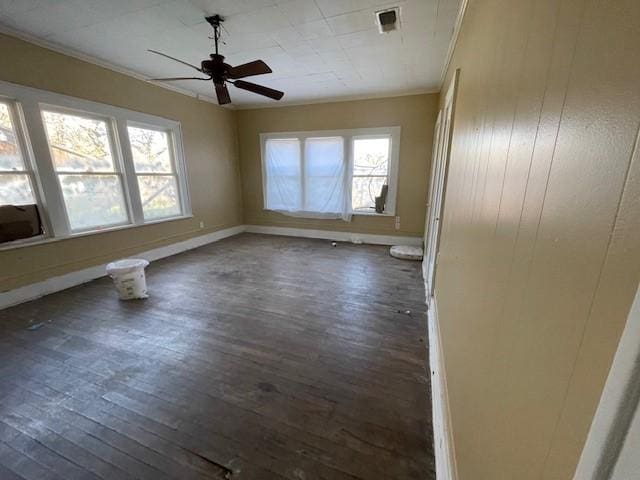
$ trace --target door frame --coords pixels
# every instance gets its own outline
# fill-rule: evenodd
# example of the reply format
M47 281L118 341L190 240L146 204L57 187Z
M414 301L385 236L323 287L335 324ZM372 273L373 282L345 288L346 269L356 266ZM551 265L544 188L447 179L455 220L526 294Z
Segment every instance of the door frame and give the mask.
M433 186L435 181L437 160L439 157L441 134L441 121L443 113L442 108L438 113L434 129L431 167L429 181L429 189L426 207L427 207L425 219L425 225L423 243L425 258L429 248L429 234L430 220L432 205Z
M460 73L460 69L456 69L447 90L443 107L439 112L434 130L434 140L429 191L425 224L423 274L426 286L427 303L430 303L435 290L435 283L439 252L442 224L441 220L443 212L452 142L456 100Z
M620 478L616 471L616 467L620 461L628 463L633 462L634 469L640 464L640 459L629 455L627 442L637 442L630 432L634 421L637 429L637 419L640 414L640 285L639 285L621 337L584 447L573 480L616 480Z

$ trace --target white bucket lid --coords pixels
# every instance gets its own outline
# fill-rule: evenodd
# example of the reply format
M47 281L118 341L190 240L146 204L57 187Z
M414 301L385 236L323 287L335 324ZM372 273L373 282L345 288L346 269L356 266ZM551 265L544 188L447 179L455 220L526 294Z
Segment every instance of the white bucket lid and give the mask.
M142 269L149 265L149 261L142 259L124 259L109 263L106 268L107 273L112 274L124 274L133 272L137 270Z

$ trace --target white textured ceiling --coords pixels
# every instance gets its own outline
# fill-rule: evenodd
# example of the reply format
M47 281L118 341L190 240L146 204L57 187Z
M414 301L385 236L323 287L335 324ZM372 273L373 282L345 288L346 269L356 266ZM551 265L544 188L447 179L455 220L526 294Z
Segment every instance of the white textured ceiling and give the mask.
M460 0L84 0L0 0L0 22L11 29L145 76L183 76L198 72L148 52L149 47L197 65L212 51L211 28L203 16L218 13L226 17L221 53L225 55L227 63L235 65L262 58L275 73L247 79L284 91L285 96L281 103L391 94L437 89L459 6ZM393 6L400 7L401 30L379 35L375 22L374 11ZM271 100L229 86L233 103L242 106L275 103ZM174 87L213 98L213 86L208 82L181 81L171 82Z

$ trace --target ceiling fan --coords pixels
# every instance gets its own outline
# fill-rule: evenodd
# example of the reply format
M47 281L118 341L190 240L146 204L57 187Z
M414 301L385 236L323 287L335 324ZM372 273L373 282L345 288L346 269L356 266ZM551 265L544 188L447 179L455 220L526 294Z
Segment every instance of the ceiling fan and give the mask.
M209 55L210 59L202 60L200 67L191 64L158 51L149 49L149 52L165 57L190 67L208 77L187 77L153 78L148 80L154 81L199 80L207 81L212 80L215 88L217 98L220 105L231 103L231 99L226 84L230 83L238 88L271 98L278 101L284 96L284 92L246 81L241 79L250 76L272 73L271 69L263 60L257 60L233 67L224 62L225 57L219 54L218 45L221 32L221 23L225 20L218 14L205 17L206 21L214 28L215 53Z

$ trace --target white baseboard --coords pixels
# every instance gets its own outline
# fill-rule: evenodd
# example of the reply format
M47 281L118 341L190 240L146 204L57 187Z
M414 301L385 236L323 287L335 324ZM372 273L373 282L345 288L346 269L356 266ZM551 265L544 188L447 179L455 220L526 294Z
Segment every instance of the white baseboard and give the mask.
M106 275L106 263L51 278L5 292L0 293L0 309L28 301L59 291L91 281ZM244 225L239 225L172 244L154 249L135 255L136 258L143 258L149 261L153 261L180 253L189 250L241 233L245 231Z
M311 238L350 242L381 245L398 245L421 246L423 241L421 237L416 237L385 235L368 234L310 229L254 225L245 225L247 232L254 233Z
M318 230L250 225L240 225L154 249L135 255L136 257L152 261L170 256L244 232L291 236L307 238L317 238L340 241L361 241L362 243L384 245L421 245L423 240L419 237L387 236L383 235L363 234ZM106 263L54 277L35 283L0 293L0 309L5 308L88 282L106 275Z
M441 339L438 321L436 300L433 296L429 302L428 317L429 339L429 354L432 379L431 385L432 391L432 403L435 459L436 463L436 480L457 480L457 469L455 459L454 446L451 427L449 405Z

